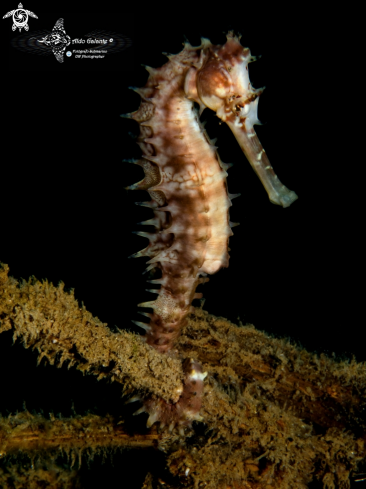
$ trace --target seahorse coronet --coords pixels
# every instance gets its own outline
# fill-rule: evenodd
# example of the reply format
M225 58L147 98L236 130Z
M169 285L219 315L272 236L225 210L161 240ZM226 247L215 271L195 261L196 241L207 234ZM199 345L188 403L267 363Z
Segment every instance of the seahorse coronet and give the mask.
M198 117L206 107L214 110L219 118L227 123L254 170L262 182L272 203L288 207L298 196L285 187L276 176L254 130L254 124L260 124L257 115L258 101L263 89L254 89L250 84L248 66L254 59L249 50L240 44L240 37L229 31L225 45L213 45L207 38L202 38L200 46L195 47L186 42L182 51L168 57L168 62L158 68L145 67L150 74L143 88L130 87L142 98L140 107L128 116L140 124L140 134L136 141L142 152L141 159L130 161L144 168L145 178L127 188L147 191L152 199L148 202L136 202L137 205L151 207L154 218L139 224L154 226L154 232L138 231L134 233L149 239L147 247L131 256L135 257L148 256L147 271L157 268L161 270L161 279L155 280L161 286L159 290L149 290L158 294L157 300L140 303L140 307L151 308L153 312L144 314L151 319L149 324L133 321L144 330L146 342L161 353L170 352L192 308L193 299L201 298L202 294L195 292L197 286L207 281L206 274L213 274L229 264L228 241L233 234L232 227L239 225L230 221L229 212L233 199L241 194L228 194L226 179L231 164L222 163L217 152L216 140L211 141ZM149 426L157 421L166 426L188 426L195 420L201 420L200 410L205 376L199 363L192 359L184 368L184 388L177 403L169 404L162 400L147 399L144 403L144 410L149 413ZM199 113L195 110L194 103L200 105Z

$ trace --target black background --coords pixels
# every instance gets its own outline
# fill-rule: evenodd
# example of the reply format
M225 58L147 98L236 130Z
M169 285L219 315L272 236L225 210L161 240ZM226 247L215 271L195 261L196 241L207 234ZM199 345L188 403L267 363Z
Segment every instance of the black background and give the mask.
M74 11L54 4L53 13L35 3L23 5L37 14L38 20L29 18L30 30L49 29L63 16L67 35L79 38L94 29L105 29L132 37L133 45L124 52L112 54L105 60L66 60L62 65L52 56L39 56L18 51L9 42L20 33L11 31L11 18L2 21L6 89L3 93L3 135L1 173L0 260L10 266L10 274L19 279L34 276L75 289L75 295L96 316L110 325L137 331L130 319L141 319L136 304L153 298L142 275L146 259L128 259L129 255L147 246L146 239L132 234L137 222L150 218L151 210L135 206L134 201L148 200L148 193L123 190L143 177L142 170L121 160L140 156L140 150L129 134L138 135L138 124L119 115L137 109L140 97L127 87L144 85L149 74L140 64L158 67L167 61L162 52L179 52L185 35L193 45L199 45L201 35L221 45L229 28L242 34L241 43L262 59L250 65L250 77L253 87L267 86L259 102L259 118L265 125L255 128L279 179L300 198L287 209L273 205L228 128L207 110L201 117L211 138L216 138L222 161L236 163L229 171L228 191L243 194L232 202L230 221L241 222L230 241L230 265L213 276L201 289L206 300L203 308L213 314L251 324L273 335L290 337L308 350L365 361L364 272L361 157L362 143L357 144L358 96L350 87L358 81L349 56L357 49L331 12L323 16L315 9L290 9L284 5L229 5L220 12L210 12L208 4L199 13L195 7L171 6L159 12L154 4L116 8L104 3L92 12L87 4L75 3ZM104 384L71 370L36 365L36 353L25 351L20 344L12 346L11 333L0 337L1 405L2 414L22 409L24 400L28 409L70 415L72 401L77 412L118 413L122 406L119 386ZM139 487L153 455L141 455L141 471L123 474ZM15 7L8 1L2 7L4 12ZM133 487L132 482L125 483L109 487Z

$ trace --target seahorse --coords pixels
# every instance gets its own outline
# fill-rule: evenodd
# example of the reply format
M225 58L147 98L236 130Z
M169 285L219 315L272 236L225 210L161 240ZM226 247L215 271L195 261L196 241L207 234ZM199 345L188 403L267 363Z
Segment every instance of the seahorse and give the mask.
M140 160L126 160L142 167L146 176L143 180L126 188L147 190L152 200L135 203L153 209L154 217L138 224L155 226L155 232L134 232L149 239L149 245L131 257L149 256L147 271L156 268L161 269L161 278L149 281L162 287L148 291L159 294L156 300L140 303L140 307L153 309L152 313L140 312L151 320L148 324L137 321L133 322L146 331L146 342L162 353L172 353L174 344L189 313L193 311L192 301L203 296L195 291L198 285L208 281L208 276L229 264L228 243L234 224L229 221L229 209L232 200L240 194L232 195L228 193L226 179L229 166L221 161L214 144L209 138L199 118L205 107L215 111L217 116L229 126L248 160L264 186L272 203L287 207L297 199L297 195L285 187L277 177L257 136L253 126L260 123L257 116L258 101L263 89L254 89L249 81L248 64L256 59L240 43L240 37L229 31L225 45L212 45L208 39L202 38L200 47L192 47L187 40L181 53L168 56L169 61L160 68L146 67L150 75L144 88L131 87L143 98L137 111L122 116L131 118L139 123L140 133L137 141L142 151ZM137 412L149 412L148 426L159 420L161 426L168 425L171 431L176 424L181 430L196 420L201 421L200 410L205 376L199 363L192 358L185 366L184 389L177 393L177 398L170 405L162 400L147 399Z

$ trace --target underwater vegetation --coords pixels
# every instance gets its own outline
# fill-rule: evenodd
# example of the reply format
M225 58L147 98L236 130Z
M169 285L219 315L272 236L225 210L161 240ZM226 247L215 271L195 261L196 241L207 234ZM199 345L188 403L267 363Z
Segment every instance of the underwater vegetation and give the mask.
M33 468L24 468L9 463L1 467L1 487L79 487L77 470L57 466L55 459L60 452L70 454L71 465L83 454L132 447L138 449L153 447L165 453L167 468L174 477L167 482L161 472L148 474L144 487L185 487L234 488L307 487L312 480L320 480L325 487L348 487L350 479L355 480L365 457L365 407L366 369L364 364L354 361L339 361L307 352L285 340L271 337L249 325L235 325L223 318L217 318L198 308L190 314L177 342L181 360L161 354L145 343L139 335L122 331L114 333L76 301L72 292L65 292L63 284L56 287L46 281L42 283L34 279L20 283L8 276L9 268L3 264L0 274L0 307L1 331L12 331L15 338L27 348L34 348L50 365L59 366L65 362L86 373L121 384L121 390L130 397L136 394L142 399L148 396L169 402L176 397L176 389L182 386L184 361L194 357L207 372L200 413L204 422L196 422L182 434L177 430L157 430L157 423L144 433L133 433L118 419L93 415L59 418L31 414L26 411L2 417L0 424L0 451L4 459L27 454L33 461Z

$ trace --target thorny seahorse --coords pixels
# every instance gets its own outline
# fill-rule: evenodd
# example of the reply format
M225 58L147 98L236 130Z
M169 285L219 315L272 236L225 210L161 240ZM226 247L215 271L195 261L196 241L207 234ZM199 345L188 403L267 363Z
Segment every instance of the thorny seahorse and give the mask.
M159 294L155 301L140 303L140 307L153 309L153 313L141 312L150 319L149 324L133 321L146 331L146 342L159 351L174 354L173 346L188 315L192 310L192 300L203 296L195 292L198 284L208 281L207 274L214 274L222 267L229 267L228 240L233 233L228 210L235 195L228 194L226 178L229 165L221 161L214 145L207 135L199 118L203 110L208 107L229 126L250 163L266 190L272 203L287 207L297 199L297 195L282 184L275 173L253 127L260 123L257 117L258 100L264 89L254 89L249 81L248 64L255 60L248 49L240 45L240 38L229 31L225 45L212 45L208 39L202 39L200 46L194 47L185 41L183 50L175 55L168 55L169 61L158 69L147 67L149 77L144 88L133 88L142 98L139 109L133 113L124 115L137 121L141 128L137 141L143 153L140 159L131 161L144 169L145 179L126 188L147 190L152 200L136 204L152 208L155 217L139 224L154 226L155 232L135 232L150 240L149 246L131 256L135 257L148 256L148 269L161 268L161 278L149 281L162 287L150 291ZM200 411L205 376L199 363L193 359L184 366L185 375L183 391L177 390L176 399L170 404L162 400L145 399L143 406L137 413L146 411L149 415L148 427L157 421L171 430L177 425L180 432L194 420L201 420ZM199 112L194 106L194 102L199 103Z

